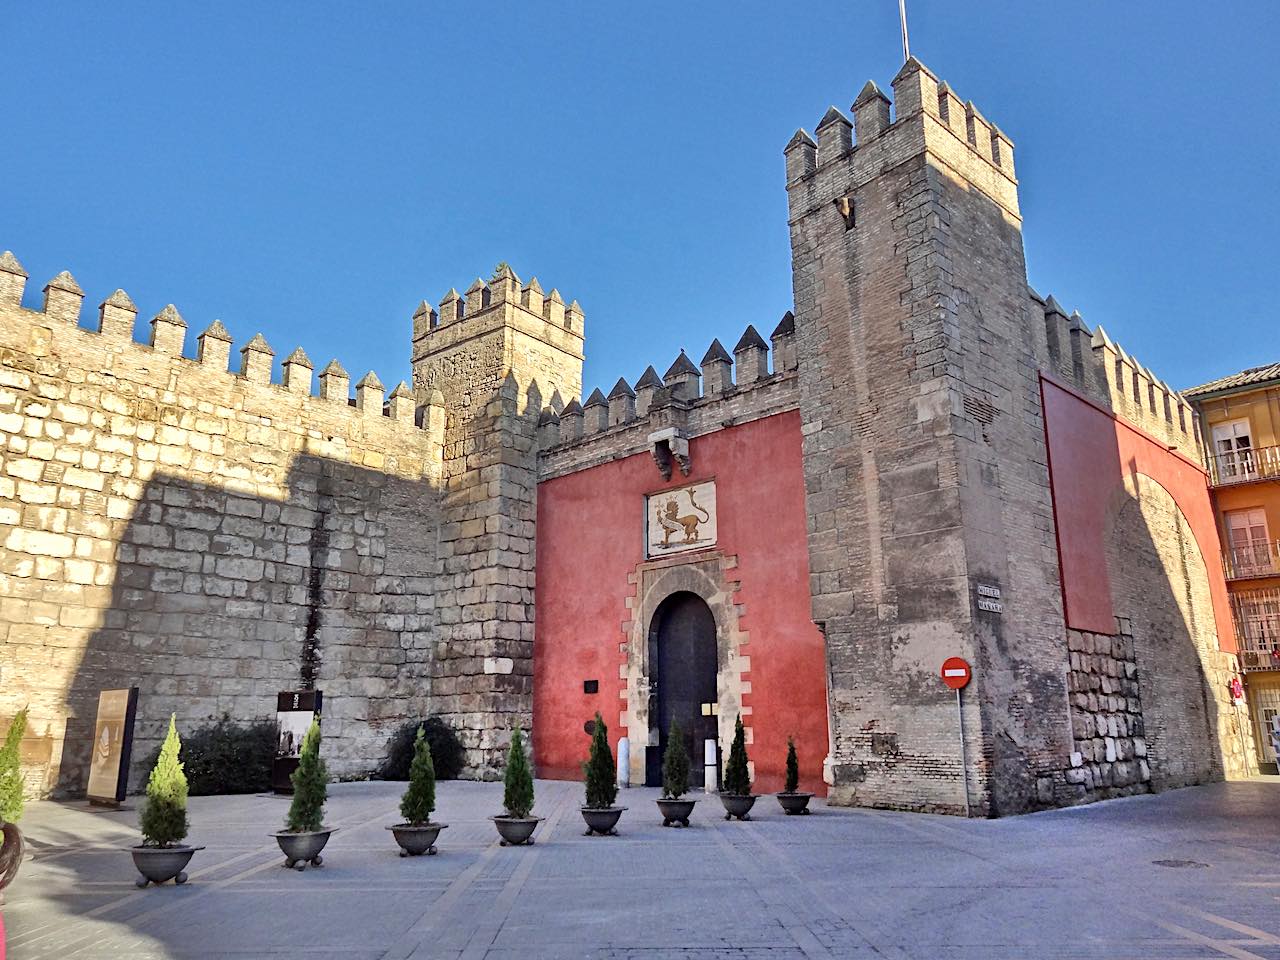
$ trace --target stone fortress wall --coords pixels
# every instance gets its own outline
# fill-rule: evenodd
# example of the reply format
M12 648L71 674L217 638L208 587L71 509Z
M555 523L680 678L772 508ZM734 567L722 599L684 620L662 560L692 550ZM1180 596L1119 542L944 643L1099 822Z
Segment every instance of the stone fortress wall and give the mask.
M172 711L185 725L227 714L237 720L273 716L276 691L314 684L327 692L326 753L336 775L363 773L382 751L389 725L421 714L428 702L438 623L435 542L444 422L442 407L427 405L415 423L415 400L402 383L384 404L384 386L371 374L360 380L351 399L348 374L334 361L322 369L314 396L312 363L299 349L284 360L282 382L272 383L273 353L260 334L242 348L239 374L227 371L232 338L217 320L197 338L198 358L183 357L187 324L171 305L154 317L148 344L133 341L137 309L121 290L102 302L96 331L78 326L83 294L68 273L48 283L42 311L22 307L25 273L10 253L0 261L0 508L5 530L0 556L0 716L32 706L25 754L35 790L81 790L100 688L138 684L141 688L135 762L144 760Z

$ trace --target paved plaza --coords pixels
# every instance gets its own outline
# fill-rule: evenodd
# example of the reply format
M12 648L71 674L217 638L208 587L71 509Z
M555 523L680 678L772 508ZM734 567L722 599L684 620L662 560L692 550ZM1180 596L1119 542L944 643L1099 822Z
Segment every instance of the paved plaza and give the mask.
M790 960L794 958L1280 958L1280 782L1260 778L995 821L828 808L817 803L814 816L787 819L766 796L751 823L725 822L715 797L702 800L690 830L661 828L650 788L622 791L627 806L618 838L583 837L579 784L539 781L537 811L546 818L532 848L501 848L487 816L500 807L501 784L450 781L439 786L439 818L448 823L435 857L401 859L385 826L395 821L400 783L352 783L331 786L327 822L338 827L319 870L287 871L270 833L282 821L287 801L265 796L192 798L192 842L208 846L192 863L190 884L137 890L125 846L136 841L136 810L99 813L82 804L30 803L24 823L33 850L3 908L12 959L95 958L304 957L308 960L606 958L633 960Z

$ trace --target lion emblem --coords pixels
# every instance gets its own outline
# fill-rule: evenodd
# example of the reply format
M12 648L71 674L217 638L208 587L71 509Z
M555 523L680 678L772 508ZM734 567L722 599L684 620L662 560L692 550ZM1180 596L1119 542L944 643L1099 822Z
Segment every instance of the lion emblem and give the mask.
M668 498L657 511L657 521L663 532L662 547L670 547L673 536L683 534L683 539L677 542L685 544L698 543L698 531L700 524L710 521L710 514L695 502L695 488L689 487L686 491L689 496L691 506L698 514L680 515L678 501L673 497Z

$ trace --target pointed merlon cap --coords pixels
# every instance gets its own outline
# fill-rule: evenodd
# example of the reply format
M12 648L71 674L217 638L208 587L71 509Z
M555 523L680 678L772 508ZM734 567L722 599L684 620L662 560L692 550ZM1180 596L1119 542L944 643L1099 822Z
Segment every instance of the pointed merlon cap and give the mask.
M829 125L835 123L841 123L851 127L852 125L851 121L835 106L830 106L827 112L817 126L816 130L820 132Z
M1034 288L1029 285L1028 287L1028 291L1031 298L1038 301L1042 304L1044 303L1044 297L1039 294Z
M0 271L26 278L28 274L11 251L5 250L0 256Z
M584 409L576 397L568 402L564 408L562 415L564 417L575 415L582 415Z
M678 356L664 376L664 378L668 378L680 375L688 375L701 376L701 371L692 362L688 357L683 348Z
M619 378L608 396L609 400L619 399L629 397L634 399L635 395L633 390L627 382L625 378Z
M296 365L308 369L313 369L313 365L306 353L301 347L298 347L285 359L284 364L289 365Z
M744 350L752 347L768 351L768 345L763 339L753 325L748 325L741 338L735 346L734 351L735 354Z
M518 283L519 279L510 266L505 261L499 263L492 278L491 282L504 279L514 280Z
M712 343L701 361L702 365L717 361L728 363L732 363L732 359L717 337Z
M535 276L525 285L523 289L539 294L543 294L543 289L540 284L536 276Z
M385 387L373 371L369 371L356 385L357 389L364 388L369 388L382 391Z
M795 331L794 313L788 309L783 315L778 324L771 335L771 339L775 339L780 337L793 335Z
M658 375L654 367L650 364L637 382L636 388L659 388L663 386L662 380Z
M422 300L416 309L413 315L413 319L428 315L432 312L432 307L424 300Z
M806 146L812 148L816 148L817 144L811 135L804 128L799 128L788 142L784 150L784 154L799 146Z
M455 288L451 288L444 297L441 302L443 304L461 300L461 297Z
M559 424L560 418L553 408L547 406L542 412L539 419L539 426L543 426L553 424Z
M336 359L332 359L321 372L321 376L332 376L349 377L349 375Z
M100 306L110 306L136 313L138 308L124 290L118 288L111 296L104 301Z
M1094 347L1104 347L1115 350L1115 345L1111 340L1103 327L1100 324L1094 331L1091 345Z
M174 304L168 304L153 318L153 322L160 322L167 323L185 328L187 324L178 311Z
M71 274L67 271L62 271L46 284L46 289L54 289L63 291L77 295L83 296L84 292L80 287Z
M1081 330L1083 333L1091 335L1091 331L1084 322L1081 314L1078 310L1073 312L1070 318L1072 328Z
M873 80L868 80L858 95L853 104L854 109L864 104L877 98L888 103L889 99L878 87Z
M413 399L413 392L406 382L401 380L389 396L393 399L407 398Z
M603 405L607 405L607 399L598 387L592 393L584 405L584 409L594 406Z
M274 352L261 333L257 333L241 350L241 353L250 352L262 353L274 355Z
M913 56L906 60L902 67L895 76L891 82L896 84L905 77L917 72L922 72L934 79L936 81L937 77L916 58Z
M1067 315L1065 310L1058 302L1052 294L1044 301L1046 313L1056 313L1066 317Z
M445 399L443 393L438 389L433 389L428 398L428 405L435 407L443 407L445 404Z
M553 288L547 298L550 301L563 304L563 300L557 288Z
M211 325L200 335L201 339L216 340L231 343L233 339L230 333L220 320L215 319Z
M487 286L483 280L477 277L475 281L469 286L466 292L468 295L472 293L484 290Z
M572 312L582 313L583 312L579 302L576 299L572 300L567 309Z

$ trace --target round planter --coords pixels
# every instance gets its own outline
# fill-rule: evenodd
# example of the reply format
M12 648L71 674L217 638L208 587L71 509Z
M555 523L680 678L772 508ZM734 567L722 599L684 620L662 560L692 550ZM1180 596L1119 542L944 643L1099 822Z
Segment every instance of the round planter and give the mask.
M185 869L195 852L205 848L182 845L167 847L139 845L128 848L135 865L141 875L135 883L141 888L146 887L149 883L160 884L172 879L178 884L184 884L187 880Z
M402 823L388 827L401 849L400 856L436 855L437 851L435 844L440 832L448 826L446 824L432 823L417 826L406 823Z
M668 798L657 798L656 802L663 817L663 827L670 826L674 824L684 827L688 827L690 817L697 799L680 798L676 799Z
M789 793L785 792L780 792L775 795L781 807L787 815L809 815L808 804L813 795L812 793L800 792Z
M501 846L530 844L534 843L532 835L537 825L544 818L538 817L517 818L503 815L491 817L501 837Z
M273 834L285 856L285 867L304 870L309 862L314 867L321 867L324 859L319 855L336 828L325 828L312 832L297 832L281 831Z
M724 819L728 820L735 817L740 820L751 820L749 812L757 799L755 795L743 795L720 793L719 796L726 812Z
M608 835L616 836L618 832L615 827L626 807L590 808L585 806L580 809L587 827L585 835L589 836L596 834L603 836Z

